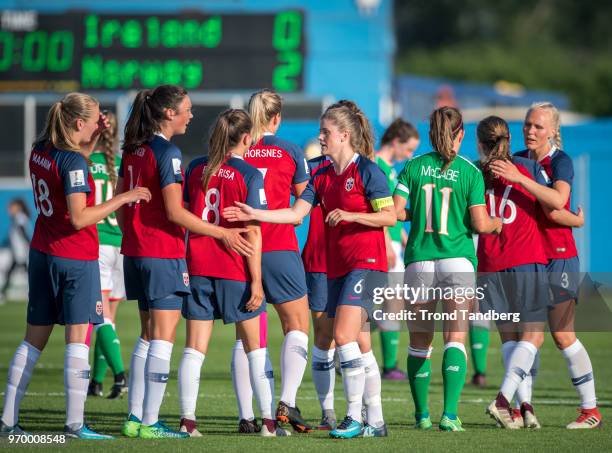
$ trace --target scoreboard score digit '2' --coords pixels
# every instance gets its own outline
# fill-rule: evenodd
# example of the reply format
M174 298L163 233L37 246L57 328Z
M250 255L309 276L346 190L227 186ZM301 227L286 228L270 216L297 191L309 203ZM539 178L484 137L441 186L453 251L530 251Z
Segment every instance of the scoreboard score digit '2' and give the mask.
M3 10L0 22L0 91L122 90L148 88L167 83L183 85L187 90L246 90L269 87L282 92L302 91L305 50L304 39L304 14L300 11L290 10L269 14L207 14L196 12L173 14L141 14L121 15L92 12L40 13L33 11Z

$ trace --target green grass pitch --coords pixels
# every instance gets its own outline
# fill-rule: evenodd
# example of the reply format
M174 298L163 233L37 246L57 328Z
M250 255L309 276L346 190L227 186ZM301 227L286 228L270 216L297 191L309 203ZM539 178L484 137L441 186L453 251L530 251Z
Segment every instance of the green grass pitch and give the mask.
M390 437L374 439L331 440L324 431L278 439L263 439L257 436L237 434L237 410L230 377L231 350L234 339L234 328L217 323L202 372L197 411L200 431L205 435L199 439L151 441L121 438L120 429L127 411L127 398L113 402L102 398L89 398L86 404L86 418L93 428L117 436L115 441L71 441L64 445L10 446L6 440L0 441L0 448L64 451L192 451L271 451L274 447L286 451L363 451L375 449L382 451L523 451L527 450L588 451L610 451L612 447L612 428L607 423L612 415L612 333L586 333L579 335L590 354L595 371L597 392L604 419L603 428L586 431L567 431L564 426L577 416L578 399L570 381L564 359L547 337L542 353L541 367L534 391L534 406L543 428L538 431L506 431L496 428L491 419L484 413L486 405L494 398L502 377L498 335L493 331L489 359L488 389L480 390L466 384L460 407L460 416L467 431L463 433L447 433L438 431L436 425L430 432L418 432L413 429L413 406L407 382L383 382L383 406ZM63 391L63 328L57 327L40 359L22 406L20 423L31 433L62 432L65 407ZM13 302L0 308L0 389L4 391L8 365L15 348L21 340L25 325L25 304ZM181 323L173 355L171 377L159 418L178 428L179 414L176 374L184 343L184 324ZM130 301L120 306L117 323L126 367L139 329L136 305ZM437 333L433 359L433 374L431 390L432 421L437 422L442 411L441 341ZM308 368L298 396L298 404L306 418L315 423L321 415ZM270 309L269 346L276 373L277 396L280 383L278 361L282 336L275 310ZM344 405L341 379L336 380L336 412L343 415ZM400 364L405 367L407 335L403 333L400 348ZM378 335L374 334L374 351L379 354ZM105 383L105 393L109 390L112 380L109 374Z

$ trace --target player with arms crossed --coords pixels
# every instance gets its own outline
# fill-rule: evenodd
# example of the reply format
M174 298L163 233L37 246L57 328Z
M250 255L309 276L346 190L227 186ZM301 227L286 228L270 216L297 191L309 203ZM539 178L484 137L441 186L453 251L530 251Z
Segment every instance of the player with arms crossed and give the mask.
M339 352L347 407L347 416L329 435L336 438L381 437L388 435L382 412L380 372L371 348L368 320L373 304L367 283L386 280L387 263L383 227L395 225L396 219L388 187L383 173L373 161L373 139L370 125L364 114L352 101L342 101L327 108L321 119L319 140L324 154L330 158L333 164L323 167L313 176L305 191L291 208L266 211L253 209L241 203L238 208L226 208L223 215L233 221L258 220L264 222L291 224L301 221L317 202L321 204L326 224L328 293L327 316L334 319L333 338ZM367 424L364 428L361 412L363 399L367 404Z
M494 173L505 178L509 181L520 184L536 197L543 207L539 217L539 223L543 233L545 250L548 258L547 270L552 298L552 305L548 313L548 320L554 342L565 358L573 385L580 396L581 404L580 413L577 419L567 425L567 429L588 429L598 427L603 418L597 407L597 402L592 364L585 348L576 336L574 323L579 281L579 264L577 251L571 228L557 224L557 217L565 215L563 210L570 210L570 197L574 174L572 160L561 148L560 118L559 111L552 104L544 102L533 104L528 111L523 126L523 133L526 149L516 155L536 160L544 169L549 179L549 185L554 191L547 191L545 187L530 181L522 176L510 162L495 162L491 167Z
M506 373L496 400L487 408L487 412L502 428L541 428L531 404L532 385L535 375L533 371L538 351L544 340L544 325L547 316L548 298L548 288L545 266L547 260L537 220L538 202L522 185L512 183L493 174L490 167L494 162L503 161L512 162L524 177L546 185L546 176L542 167L533 160L510 155L510 136L507 123L501 118L493 116L480 121L477 128L478 147L484 175L488 210L491 216L501 218L504 226L500 234L481 234L478 239L478 270L480 274L478 286L484 290L484 298L480 303L480 311L493 310L499 313L520 313L520 323L497 321L502 343L502 355ZM581 222L581 218L565 210L564 221L574 224ZM514 411L509 407L514 395L519 409Z
M459 293L475 286L476 255L471 233L488 233L501 230L501 219L491 219L485 209L484 184L481 172L472 163L458 155L464 133L461 113L453 107L443 107L434 111L430 118L430 140L434 151L412 159L402 170L394 195L395 210L400 220L407 220L406 201L410 201L409 210L412 223L405 252L405 284L416 289L424 289L416 300L410 300L410 309L416 313L416 321L408 321L410 340L408 360L408 376L414 403L417 429L430 429L432 425L429 413L428 401L434 321L423 317L428 313L435 313L438 293ZM465 379L467 364L464 344L468 323L459 315L457 320L444 320L444 352L442 366L444 397L444 412L438 427L445 431L464 431L457 413L459 400ZM443 311L450 314L470 308L471 299L457 300L451 297L443 299Z
M99 324L103 322L98 255L99 244L96 224L124 204L150 200L150 192L144 188L136 188L94 207L95 187L87 162L97 142L99 133L107 124L96 99L82 93L70 93L50 107L44 130L33 146L29 164L35 203L38 214L30 250L28 275L29 295L27 322L25 338L17 349L10 364L0 431L1 436L24 433L18 422L20 404L29 383L34 367L52 332L54 324L65 325L64 381L66 398L66 420L64 431L67 437L85 439L111 439L113 437L96 433L84 423L84 409L89 377L89 347L86 343L90 323Z
M304 270L293 225L262 224L262 272L266 302L273 305L279 315L284 335L284 340L281 349L281 393L276 412L276 419L282 423L289 423L297 433L305 433L313 430L305 421L296 405L296 397L307 365L309 321L307 290ZM276 92L265 89L252 94L249 103L249 113L253 122L253 144L245 155L245 161L257 168L263 175L268 209L281 209L290 207L290 195L300 196L308 181L307 165L300 147L275 135L281 123L282 99ZM253 432L258 430L256 423L248 420L253 417L252 404L252 391L249 387L248 364L244 350L238 339L234 349L232 365L232 375L241 418L239 432ZM261 332L267 331L267 316L265 312L261 316ZM267 372L271 383L273 378L271 363L267 365ZM263 349L266 345L267 333L261 345Z
M180 438L189 437L188 433L174 431L159 421L158 417L169 375L171 354L183 303L183 297L190 294L189 279L185 257L185 230L221 240L228 247L244 255L252 253L252 246L239 234L246 229L229 230L206 222L183 207L182 190L183 177L181 151L169 141L173 136L184 134L192 115L190 98L182 87L162 84L153 90L143 90L137 94L125 127L124 153L118 183L119 193L137 185L150 188L152 195L151 204L132 203L119 212L118 219L123 232L122 248L127 297L138 302L141 325L141 334L133 350L129 381L129 415L122 428L122 433L129 437L156 438Z
M114 376L114 383L108 398L113 399L119 398L127 389L124 366L121 354L121 348L115 327L115 320L119 302L125 299L125 289L123 271L123 258L120 252L122 235L114 212L110 216L98 222L97 227L100 244L99 262L101 281L104 322L95 326L96 338L94 350L94 361L88 395L102 396L102 383L109 364ZM121 159L117 154L118 144L118 128L116 115L108 111L105 115L110 126L101 132L95 152L90 157L90 170L96 186L96 205L112 199L117 180L117 174Z

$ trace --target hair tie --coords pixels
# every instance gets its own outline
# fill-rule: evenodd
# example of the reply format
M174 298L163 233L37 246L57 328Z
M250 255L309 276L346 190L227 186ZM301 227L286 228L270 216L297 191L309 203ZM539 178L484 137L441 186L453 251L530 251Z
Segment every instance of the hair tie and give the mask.
M461 119L459 123L457 126L453 131L452 129L452 134L453 136L458 133L462 128L463 130L463 123Z

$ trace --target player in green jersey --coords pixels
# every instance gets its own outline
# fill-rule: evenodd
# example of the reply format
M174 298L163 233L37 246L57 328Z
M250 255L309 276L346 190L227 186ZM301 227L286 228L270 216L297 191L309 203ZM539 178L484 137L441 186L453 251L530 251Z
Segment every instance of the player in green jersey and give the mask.
M409 123L399 117L391 123L382 136L380 149L376 154L376 162L387 178L391 194L397 185L397 173L394 167L394 163L399 163L411 158L420 141L418 131ZM390 380L406 380L406 375L399 369L397 360L401 322L385 319L377 322L380 335L383 364L382 378ZM385 237L390 285L402 284L404 268L402 252L407 240L407 234L400 221L393 227L385 228ZM383 307L385 312L397 312L401 307L401 300L386 300Z
M409 321L410 343L407 367L410 385L415 407L416 428L427 429L432 427L428 404L428 393L431 376L431 357L436 301L443 300L444 338L444 352L442 366L444 397L444 410L439 426L443 431L464 431L457 415L459 398L465 381L467 364L464 344L468 325L468 317L475 293L475 271L477 263L472 234L499 232L502 226L501 219L489 217L485 207L483 178L479 169L458 154L464 135L463 121L460 111L451 107L441 107L431 114L429 136L434 151L415 158L406 164L400 175L394 194L394 203L399 220L411 220L411 228L405 252L405 286L411 290L412 296L408 299L410 312L415 317Z
M103 303L104 323L99 325L95 326L96 336L94 351L94 362L88 394L94 396L103 396L102 385L106 371L109 365L114 375L114 384L107 398L114 399L120 397L127 389L124 366L121 355L120 343L115 330L115 318L119 301L125 299L125 290L123 272L123 258L120 252L122 234L116 220L115 213L98 222L97 226L100 244L99 261ZM102 132L97 145L97 150L90 156L91 164L90 168L96 188L96 205L112 198L117 178L117 173L120 163L120 158L117 154L118 144L116 115L107 113L110 126Z

